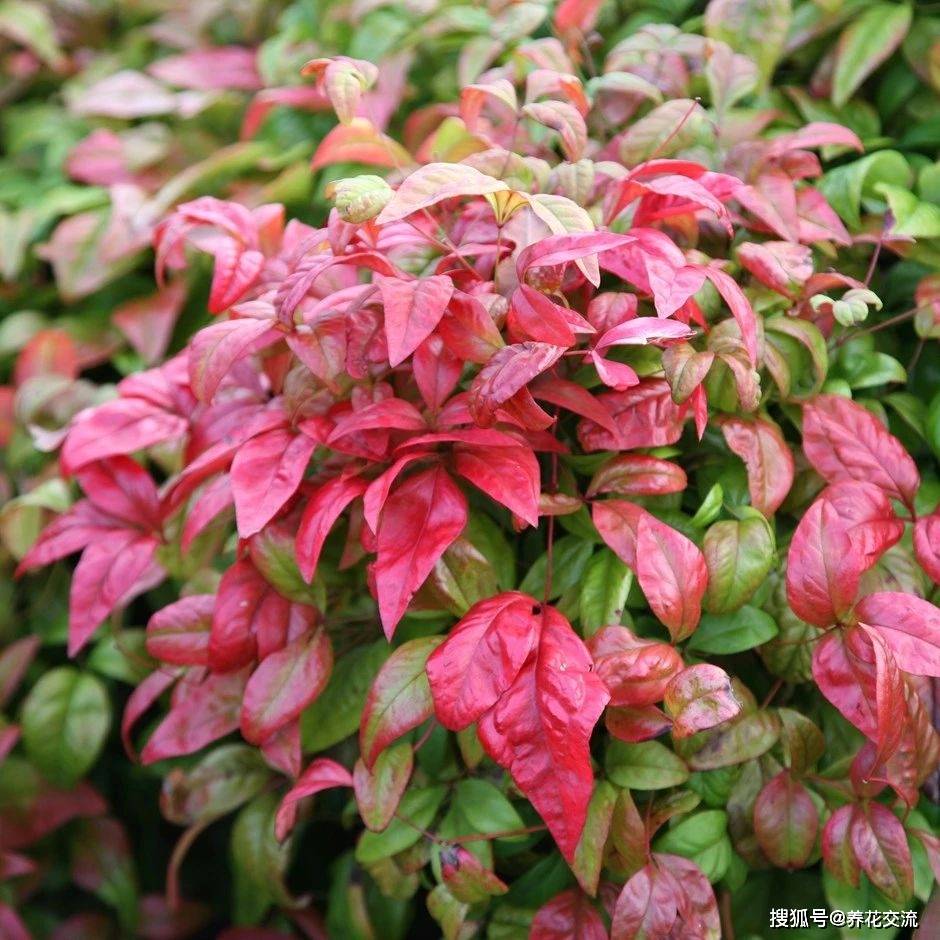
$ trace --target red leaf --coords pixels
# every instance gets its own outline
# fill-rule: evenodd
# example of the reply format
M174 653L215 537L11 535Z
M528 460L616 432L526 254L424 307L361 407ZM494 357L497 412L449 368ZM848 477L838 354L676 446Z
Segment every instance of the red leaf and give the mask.
M458 444L454 451L454 470L496 501L504 505L532 526L538 526L540 483L539 466L534 454L528 447L476 447Z
M239 448L232 463L230 478L235 505L237 526L240 537L246 538L257 533L279 512L298 489L317 443L313 437L287 429L275 429L253 437Z
M618 427L613 417L604 404L588 390L574 382L547 376L534 382L531 387L531 392L536 399L556 405L594 422L614 434L618 434Z
M74 656L83 648L102 621L116 608L128 602L133 596L162 579L162 570L153 566L153 559L159 543L156 538L128 530L117 530L105 540L92 543L85 550L75 570L71 585L69 607L69 655Z
M316 570L323 545L332 526L350 503L365 492L368 482L357 476L337 476L320 486L308 501L298 528L296 540L296 551L298 568L306 581L311 581Z
M38 651L41 644L40 636L32 634L5 644L0 654L0 707L4 707L16 691Z
M184 553L189 550L194 540L220 516L233 502L230 477L226 474L218 477L206 486L195 501L191 504L185 517L180 542L180 547Z
M703 663L685 668L674 677L665 690L664 703L666 711L673 721L673 737L679 739L713 728L741 713L742 707L734 694L730 678L725 671L714 665Z
M906 672L916 675L940 677L940 609L927 601L909 594L894 592L880 592L863 597L856 607L856 614L861 621L878 632L891 652L899 667Z
M122 454L128 454L184 435L188 426L186 419L140 398L120 398L97 407L78 419L70 430L63 446L60 461L63 471L67 474L90 462Z
M824 499L818 499L803 516L792 539L787 560L787 596L790 607L800 619L820 627L829 626L850 610L854 602L864 564L861 554L853 545L842 519L833 505Z
M913 543L915 555L919 563L931 579L936 583L940 583L940 511L936 511L932 514L918 518L915 524L913 532Z
M420 725L435 712L426 667L428 658L443 641L441 637L433 636L408 641L395 650L379 671L372 683L363 708L360 724L360 748L365 765L371 770L380 753L394 741Z
M861 406L842 396L828 394L818 396L804 407L803 445L806 455L817 471L830 483L846 480L859 480L877 485L891 497L901 500L910 508L920 483L917 467L896 437L890 434L876 417Z
M610 692L610 705L639 708L661 701L671 680L683 667L682 658L674 648L668 644L637 637L624 626L606 626L591 637L587 644L593 658L596 672Z
M641 588L653 612L669 630L674 642L687 638L695 630L701 615L701 601L706 589L708 577L706 562L701 551L686 537L648 514L639 517L637 528L635 571Z
M853 813L850 829L850 839L853 852L859 864L874 885L896 904L905 904L910 900L914 889L914 879L911 855L904 828L900 821L887 807L875 802L866 802Z
M807 863L813 852L819 828L819 814L815 804L804 786L792 777L788 770L784 770L764 785L754 804L753 816L755 833L760 847L774 866L789 869L803 868Z
M635 571L636 567L636 554L637 532L640 518L647 514L645 509L631 502L620 499L594 503L592 510L592 519L603 540L626 565Z
M890 653L876 634L861 627L842 632L832 631L824 636L814 648L812 662L813 676L823 694L845 717L877 745L876 760L885 760L896 751L904 733L908 715L903 679Z
M713 284L728 306L739 328L744 345L752 365L756 367L758 359L757 319L745 294L730 275L718 268L710 265L699 268Z
M445 550L462 532L467 520L467 500L442 467L436 466L414 475L398 486L385 505L376 535L377 557L373 568L382 624L387 637L391 638L412 597L424 581Z
M427 406L434 411L440 409L455 388L462 372L463 364L445 345L440 336L432 335L417 347L411 362L415 381Z
M666 446L676 443L681 435L685 417L685 409L673 403L670 385L663 379L645 379L639 384L622 392L608 392L596 396L598 402L607 408L618 427L618 434L600 427L594 421L582 421L578 428L578 438L585 451L614 450L628 450Z
M224 378L238 361L271 345L282 338L283 334L273 328L273 320L247 317L213 323L198 332L191 340L189 350L189 369L190 381L193 392L200 401L206 402L210 401Z
M454 285L450 278L441 275L413 280L406 280L382 277L376 277L384 308L384 319L390 364L393 368L403 362L436 328L454 292Z
M605 717L605 724L611 735L625 742L636 743L660 736L672 728L672 722L660 709L653 705L639 707L612 707L607 710Z
M470 409L476 423L483 427L493 424L497 409L523 388L534 378L547 370L556 363L564 351L563 347L544 343L526 342L504 347L495 353L474 379L470 389Z
M517 785L546 822L565 860L572 860L584 826L593 786L589 747L591 733L609 698L607 690L593 671L589 653L566 619L551 607L541 610L541 629L537 647L511 685L491 709L480 718L477 734L490 757L509 771Z
M540 908L533 919L529 935L530 940L607 940L608 934L600 915L591 902L590 898L578 889L569 889L557 895Z
M472 854L460 845L444 845L441 850L441 869L442 879L452 895L459 901L470 904L483 902L494 896L505 894L509 888L491 870L487 868Z
M437 718L449 730L461 730L479 719L512 685L537 642L541 623L532 598L519 592L509 592L481 601L474 605L451 631L446 641L428 657L427 672Z
M177 686L170 711L151 736L141 753L141 760L145 764L193 753L208 744L236 730L239 725L239 714L248 676L247 670L222 674L209 674L199 681L185 681Z
M592 479L586 494L588 498L603 493L614 493L627 496L651 496L682 492L688 486L686 472L678 465L669 461L644 455L625 454L612 458L597 471Z
M611 940L666 940L670 937L679 915L679 907L683 900L681 888L671 874L654 860L639 870L627 881L618 897L612 919Z
M311 632L294 639L280 650L267 656L250 676L245 690L240 722L243 736L251 743L259 743L299 716L302 711L317 698L328 682L332 669L333 655L329 637L324 628L318 627Z
M344 436L362 431L377 430L426 430L426 424L419 411L411 403L399 398L386 398L341 416L326 442L332 444Z
M516 261L517 275L520 284L525 282L526 274L532 267L551 267L577 261L596 254L631 245L637 239L632 235L621 234L610 232L589 231L552 235L530 244L519 253Z
M737 417L728 417L720 423L725 440L732 451L743 460L747 469L749 492L752 506L769 518L774 514L788 494L793 482L795 469L793 456L778 426L767 419L749 420Z
M321 757L314 760L298 779L294 786L289 790L282 800L275 818L275 832L278 840L283 841L293 827L296 816L296 803L305 798L327 789L338 787L353 787L353 778L349 771L333 760Z
M223 575L218 588L209 641L209 665L215 671L225 671L241 668L255 659L257 652L257 635L260 623L267 621L286 622L291 603L273 589L247 558L234 563Z
M147 652L155 658L170 664L187 666L191 665L204 666L208 664L209 637L215 602L214 595L188 595L163 608L152 616L147 624L146 639Z
M852 848L849 834L854 814L858 811L854 805L846 805L836 809L825 824L822 835L822 847L823 861L827 870L843 883L858 887L860 869Z

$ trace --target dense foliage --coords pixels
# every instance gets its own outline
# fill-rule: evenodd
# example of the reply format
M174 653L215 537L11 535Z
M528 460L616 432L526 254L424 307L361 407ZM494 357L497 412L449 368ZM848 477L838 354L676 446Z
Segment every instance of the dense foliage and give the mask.
M9 357L9 383L0 392L5 500L0 520L8 582L0 673L0 931L11 936L276 937L707 938L766 935L771 907L884 911L888 929L813 927L789 936L893 936L906 910L940 918L930 898L940 866L937 820L940 534L940 302L937 74L940 19L900 3L842 0L452 5L66 4L0 3L7 99L3 128L0 355Z

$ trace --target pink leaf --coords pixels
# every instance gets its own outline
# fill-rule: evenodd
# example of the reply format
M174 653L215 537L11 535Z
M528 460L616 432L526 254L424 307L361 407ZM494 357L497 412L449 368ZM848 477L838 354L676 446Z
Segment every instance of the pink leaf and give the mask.
M855 479L872 483L882 488L889 496L900 500L910 507L920 483L920 478L916 466L901 444L873 414L849 399L838 395L818 395L804 407L803 438L804 451L816 470L829 482Z
M749 491L752 506L768 517L774 514L788 494L793 482L795 470L793 456L778 426L766 419L749 420L736 417L729 417L721 422L722 431L729 448L744 461L747 470Z
M103 541L91 543L85 550L75 570L71 586L69 606L69 655L74 656L83 648L102 621L116 608L127 602L138 592L154 585L152 565L158 542L154 537L127 530L119 530ZM162 571L158 571L158 580L162 578Z
M239 725L239 714L248 674L247 669L236 672L206 675L202 680L178 687L170 711L151 736L141 753L141 759L144 764L193 753L211 742L236 730Z
M914 675L940 677L940 609L929 602L913 595L896 592L879 592L864 597L856 606L855 612L859 620L877 631L891 651L899 667L903 670Z
M332 759L320 757L314 760L306 769L282 800L275 819L275 829L278 840L283 841L293 826L296 815L296 803L305 798L327 789L338 787L353 787L353 778L349 771Z
M436 328L453 294L454 285L450 278L442 276L433 276L416 280L405 280L382 277L376 279L382 299L390 365L394 367L402 363Z

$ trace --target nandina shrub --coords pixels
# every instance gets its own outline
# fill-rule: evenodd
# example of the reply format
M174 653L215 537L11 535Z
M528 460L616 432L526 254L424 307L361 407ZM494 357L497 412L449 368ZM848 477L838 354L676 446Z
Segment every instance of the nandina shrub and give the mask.
M261 923L274 905L301 918L284 878L303 831L336 819L355 835L355 849L337 858L326 921L333 935L405 935L418 893L447 936L708 936L766 929L770 906L907 909L927 896L939 848L920 788L938 765L929 679L938 672L938 611L927 599L938 576L936 514L915 462L877 416L827 382L828 351L859 335L858 320L880 301L859 278L830 269L851 238L810 179L820 171L813 147L859 145L853 134L828 123L726 147L696 101L671 101L632 121L641 80L600 78L593 108L560 45L544 44L463 92L463 161L434 161L392 178L358 177L335 184L336 209L322 229L208 198L183 205L156 232L158 275L186 267L189 248L215 257L209 309L219 317L166 365L124 379L116 399L82 413L67 433L59 462L85 493L32 547L20 567L27 571L82 549L72 586L69 651L78 656L102 623L149 589L167 602L148 622L146 651L161 664L132 693L121 727L129 750L164 769L163 813L194 834L238 808L232 834L238 920ZM699 37L676 38L669 58L699 63L745 87L755 75L745 59ZM349 59L313 62L311 70L342 110L370 79L368 66ZM151 708L160 715L147 734L134 729ZM768 870L821 872L815 881Z

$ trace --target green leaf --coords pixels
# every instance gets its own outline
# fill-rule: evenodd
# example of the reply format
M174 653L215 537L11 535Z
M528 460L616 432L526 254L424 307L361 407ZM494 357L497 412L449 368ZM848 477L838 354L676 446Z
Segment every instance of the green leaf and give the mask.
M729 655L751 649L772 639L778 632L778 626L772 617L764 611L748 605L744 605L736 611L720 614L703 614L697 629L690 639L689 648L701 652L718 655Z
M291 836L283 843L278 843L274 831L274 818L279 802L279 796L274 793L265 793L258 796L241 810L232 828L230 844L230 857L234 880L234 921L242 925L254 925L259 923L272 904L291 906L292 900L283 880L289 863L292 840Z
M796 398L810 397L818 393L827 376L829 365L829 359L826 341L817 327L808 321L787 317L775 317L765 320L766 337L790 363L793 376L793 387L791 397ZM798 366L801 356L808 359L811 378L804 376L804 369Z
M608 777L619 786L631 789L650 790L663 789L681 784L689 778L689 771L684 761L659 741L650 741L632 744L614 740L608 747L605 764Z
M56 39L55 23L43 4L26 0L6 0L0 4L0 35L6 36L15 42L24 45L53 68L59 68L63 63L63 56Z
M701 504L691 519L691 524L697 528L703 528L711 524L719 516L724 500L724 491L721 483L715 482L710 488Z
M140 683L152 670L155 664L146 651L146 631L141 628L129 628L113 633L105 634L95 644L87 661L87 666L104 677L135 685Z
M901 187L880 182L875 188L887 201L895 220L891 228L891 234L897 236L907 236L917 239L924 239L940 237L940 206L922 201L913 193Z
M553 548L553 575L549 600L558 598L566 591L580 582L594 547L592 544L574 536L564 536L555 542ZM546 553L538 558L521 582L519 590L536 597L542 597L545 587L548 557Z
M500 527L489 517L479 512L471 512L463 534L487 559L493 567L501 590L512 590L516 585L515 571L515 555L513 550Z
M792 17L791 0L713 0L707 5L705 17L705 32L708 37L726 42L732 49L749 57L757 63L762 85L767 84L783 53Z
M305 751L313 753L324 750L354 733L358 728L366 697L373 680L391 651L384 639L372 644L355 648L337 659L327 686L316 701L301 715L301 734Z
M924 427L927 440L935 455L940 459L940 391L932 399L928 407Z
M605 781L599 781L596 785L589 805L584 828L571 867L582 889L592 897L596 895L605 849L618 792L611 784Z
M468 778L457 783L454 792L453 806L457 807L474 832L485 834L507 831L524 828L525 823L510 801L494 784L480 778ZM513 841L525 840L525 835L513 837Z
M590 558L581 580L580 601L580 619L584 635L588 638L603 626L620 624L629 591L633 581L632 571L608 548L602 548Z
M710 881L715 882L723 877L731 861L731 845L727 833L727 813L722 810L712 809L700 812L679 821L655 840L654 847L656 851L679 855L696 862Z
M421 838L421 832L414 827L427 828L431 824L447 792L447 788L442 785L408 790L403 796L396 816L383 832L363 832L355 851L356 860L363 864L370 864L392 856L409 848Z
M871 200L877 197L875 187L881 183L903 187L909 186L912 179L912 171L906 159L897 151L886 150L876 152L827 172L820 182L820 190L851 230L861 229L862 221L861 215L863 200ZM883 199L876 200L883 205Z
M164 781L161 802L162 813L170 821L184 826L216 818L230 812L255 796L271 778L271 773L258 749L245 744L232 743L213 749L189 769L175 768L168 773Z
M110 726L110 705L106 691L100 680L69 665L52 670L41 677L23 703L20 718L23 741L29 756L41 772L53 783L66 787L72 787L95 762L102 748Z
M129 842L122 826L117 820L105 817L79 821L71 839L71 869L73 878L79 886L94 893L104 902L114 908L127 935L135 935L138 915L138 886L134 861Z
M850 23L840 37L836 50L832 84L831 100L837 108L845 105L865 79L897 49L908 32L912 17L911 6L895 3L879 3L866 10Z
M746 603L762 583L773 565L775 548L773 530L764 516L756 511L749 511L745 518L738 520L726 520L713 524L705 534L703 551L708 569L708 586L703 599L703 606L708 613L719 614L736 610Z

